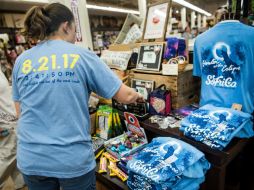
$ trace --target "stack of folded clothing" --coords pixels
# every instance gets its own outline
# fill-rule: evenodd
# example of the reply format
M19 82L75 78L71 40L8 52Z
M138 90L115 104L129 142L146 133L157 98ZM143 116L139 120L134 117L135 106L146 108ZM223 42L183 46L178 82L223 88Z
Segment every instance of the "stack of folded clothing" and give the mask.
M204 181L206 172L210 167L209 162L204 158L204 154L195 148L188 144L180 140L169 137L160 137L156 138L137 154L127 163L127 167L129 172L129 177L127 183L128 187L133 190L187 190L191 189L194 190L199 189L199 185Z
M185 117L182 121L180 130L182 130L186 136L187 136L203 143L211 147L212 148L221 150L228 145L231 140L235 137L244 138L248 138L254 136L253 128L253 124L251 120L252 116L250 114L228 108L217 107L210 105L206 105L201 107L197 110L193 111L189 116Z

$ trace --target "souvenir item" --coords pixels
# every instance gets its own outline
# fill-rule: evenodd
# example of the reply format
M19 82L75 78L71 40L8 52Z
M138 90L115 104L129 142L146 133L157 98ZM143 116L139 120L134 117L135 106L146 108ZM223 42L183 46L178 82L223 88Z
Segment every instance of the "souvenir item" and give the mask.
M115 44L122 44L125 39L130 37L126 37L128 33L131 29L133 25L137 24L139 27L142 23L142 19L139 17L133 14L130 14L130 12L127 16L123 26L117 38L114 43Z
M104 144L105 140L99 137L92 137L92 140L93 150L96 156L104 147Z
M153 44L149 43L150 44L143 44L140 46L139 55L136 68L139 69L144 70L159 71L161 66L162 57L163 49L164 46L163 43L157 43Z
M254 136L253 125L251 121L251 116L250 114L228 108L216 107L212 105L206 105L194 111L188 116L182 120L180 130L182 130L186 136L187 136L203 143L215 149L222 149L227 146L233 137L248 138Z
M185 117L189 115L194 111L198 109L200 107L196 104L190 104L192 105L185 106L181 108L177 109L173 111L174 116L178 117L179 116Z
M206 172L210 167L209 162L205 159L204 154L192 146L180 140L169 137L161 137L157 138L154 138L144 149L134 156L132 158L127 164L127 167L129 171L129 178L127 182L129 188L134 190L141 189L145 187L150 190L157 189L163 189L167 190L176 189L198 189L199 185L204 181Z
M147 18L145 24L144 31L144 35L143 39L145 40L154 39L162 39L164 40L167 24L168 19L169 9L171 2L172 1L165 1L167 2L157 4L153 4L148 7L148 9L146 17Z
M107 140L108 139L119 135L123 133L123 129L121 125L120 119L118 114L117 111L113 110L112 107L105 105L104 106L100 106L98 110L97 109L96 126L96 135L102 138Z
M242 104L242 111L251 114L254 110L254 97L253 88L254 90L253 75L254 65L252 60L254 56L253 50L254 48L253 43L254 27L249 27L244 24L234 20L234 21L221 22L216 25L196 38L194 48L193 75L201 77L201 94L200 105L203 106L207 104L211 104L220 107L225 107L230 108L235 103Z
M114 162L118 162L119 160L107 152L106 152L102 154L104 155L103 156L110 160L110 161Z
M148 80L135 79L131 79L131 87L133 88L143 96L145 100L148 100L148 96L150 92L151 93L154 89L154 83L156 82Z
M124 104L120 103L113 99L112 102L112 106L116 109L123 112L130 112L134 114L138 117L140 118L141 117L147 116L148 111L148 107L147 103L143 103L129 104Z
M114 164L113 164L109 166L109 170L110 169L115 173L118 178L120 178L124 183L128 178L129 177Z
M130 51L116 51L104 50L102 53L101 57L100 57L102 61L103 61L111 68L115 68L121 70L126 70L128 66L129 61L131 57L132 52Z
M178 38L175 38L171 37L173 38L168 38L167 41L166 50L165 50L163 58L167 60L169 60L169 59L177 57L178 53L178 48L179 42Z
M160 85L160 86L150 93L149 98L149 113L152 115L164 115L164 116L168 115L171 111L171 94L169 90L166 90L166 86L164 85Z
M113 131L112 129L113 113L112 108L111 108L108 106L100 106L98 110L97 110L96 127L96 134L100 137L104 139L107 139L112 137L113 136L112 131Z
M103 156L101 156L100 161L99 173L106 173L107 171L107 159Z
M115 162L110 161L110 163L108 167L110 170L110 175L109 173L110 177L116 176L116 175L113 171L113 170L109 168L113 168L116 164Z
M142 31L137 24L134 24L130 29L127 34L123 42L123 44L127 44L134 43L138 40L142 38Z
M137 119L133 114L124 112L124 114L127 124L127 132L119 136L110 139L104 143L104 146L108 152L116 158L120 159L120 158L124 156L140 149L146 144L147 144L147 139L143 128L141 128Z

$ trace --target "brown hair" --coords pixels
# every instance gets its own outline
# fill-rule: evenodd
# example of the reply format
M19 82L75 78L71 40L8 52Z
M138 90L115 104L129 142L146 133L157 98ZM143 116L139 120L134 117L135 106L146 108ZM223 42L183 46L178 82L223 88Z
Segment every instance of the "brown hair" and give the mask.
M72 13L69 8L68 8L62 4L58 3L53 3L51 4L50 4L45 7L35 6L33 7L27 12L24 23L24 35L25 35L29 38L43 40L48 36L54 32L57 31L61 23L68 21L70 25L74 20L74 17Z

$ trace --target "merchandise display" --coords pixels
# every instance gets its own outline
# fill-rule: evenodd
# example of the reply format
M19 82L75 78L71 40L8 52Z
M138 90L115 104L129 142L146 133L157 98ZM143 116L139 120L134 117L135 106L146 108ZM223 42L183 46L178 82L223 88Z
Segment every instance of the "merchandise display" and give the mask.
M147 12L145 25L144 30L144 34L143 38L146 40L153 39L164 39L167 26L168 17L169 11L168 11L171 5L169 4L172 2L167 2L163 3L153 4L149 6Z
M184 131L184 135L188 136L209 146L215 149L222 149L226 147L232 139L233 137L246 138L254 137L253 124L251 120L252 116L250 114L235 110L227 108L217 107L210 105L205 105L194 111L189 115L182 120L180 130Z
M154 44L147 44L141 45L139 52L139 55L136 68L138 69L145 70L160 71L162 55L164 47L164 45L163 43L159 44L158 43Z
M139 17L133 14L131 14L129 13L126 18L123 26L121 30L114 43L117 44L121 44L125 43L125 45L128 41L131 42L136 42L133 40L138 40L139 34L139 32L136 26L137 24L138 28L140 27L142 23L142 19Z
M152 81L149 81L137 79L132 78L134 79L131 79L131 87L133 88L143 96L145 100L148 100L148 96L154 89L154 83L156 82Z
M158 124L160 129L175 128L179 128L180 126L180 120L177 119L173 116L166 116L168 117L155 115L153 117L152 115L149 119L151 123L155 123Z
M251 114L254 110L254 98L253 94L254 84L251 79L253 78L252 70L254 70L253 59L253 51L254 47L253 42L254 28L243 24L238 21L222 21L211 29L197 37L194 47L194 66L193 75L201 77L202 81L200 102L201 106L208 104L216 106L230 108L235 103L243 105L242 111ZM244 36L238 35L240 34L244 34Z
M120 103L115 100L113 100L112 103L113 108L114 108L122 112L129 112L135 114L135 116L141 119L146 117L148 114L148 107L147 103L127 104L129 105Z
M230 174L239 171L228 172L229 165L241 155L245 147L254 135L253 125L254 119L254 84L252 80L254 69L254 28L244 24L245 20L220 20L239 17L246 18L249 23L254 20L254 1L243 1L241 5L238 0L228 1L228 8L221 18L217 15L211 17L176 1L166 0L146 1L146 12L142 12L140 1L128 8L128 0L119 6L110 6L110 1L97 1L88 0L87 6L89 18L87 23L91 25L88 41L82 29L84 19L79 18L79 1L75 1L75 22L80 38L76 39L77 46L63 40L42 40L29 52L38 56L30 57L26 54L18 55L38 43L22 36L20 28L1 28L2 12L0 16L0 68L13 86L14 99L21 102L20 90L25 93L25 101L40 105L40 109L31 109L32 113L39 118L32 120L26 113L18 122L23 125L19 132L19 151L21 150L19 167L29 175L41 175L66 178L72 178L95 167L96 177L96 189L101 190L121 189L140 190L221 190L228 189L225 178ZM69 110L58 107L59 112L48 109L54 101L47 102L42 97L38 99L38 94L52 95L65 104L70 106ZM0 124L12 123L17 119L15 114L0 110ZM129 94L125 93L122 100L117 98L121 90L126 86L135 96L129 102ZM28 95L38 85L61 86L52 92L49 88L38 88L37 94ZM10 136L14 129L0 128L0 139ZM31 160L39 160L47 166L48 171L30 164ZM50 134L44 130L41 118L47 124L56 122L55 126L49 129ZM97 9L105 6L107 8L121 11L109 16L111 10L104 15L103 10ZM45 148L41 148L41 156L36 153L38 144L46 144ZM58 48L61 53L57 56L50 51ZM63 152L59 144L70 144ZM31 112L23 103L22 112ZM72 166L65 163L60 160L72 160ZM59 92L66 92L70 98L66 98ZM0 104L5 93L0 91ZM58 132L64 137L69 134L68 138L58 138ZM190 42L194 43L194 49L190 49ZM15 63L20 69L12 69ZM28 146L24 139L28 140L32 147ZM38 126L29 132L32 125ZM87 90L84 97L84 87L84 83ZM87 46L89 50L83 49L82 45ZM247 4L252 6L247 12ZM59 175L54 171L55 167L59 171ZM137 12L135 13L120 12L124 11ZM241 12L241 6L246 6ZM91 46L86 43L91 40ZM63 126L73 126L72 129ZM32 138L27 138L28 132ZM71 98L77 94L78 98ZM43 49L44 55L39 51ZM190 56L190 50L194 59Z
M142 148L146 143L147 145L147 140L146 135L143 128L140 127L139 124L138 120L133 114L125 112L124 114L126 119L127 125L127 133L125 133L121 135L114 138L112 138L104 143L104 145L107 151L108 152L115 157L119 159L124 156L128 154L131 154L132 152Z
M198 189L200 184L204 181L204 177L206 172L210 167L209 162L204 158L204 154L199 151L195 148L191 146L186 143L176 139L168 137L160 137L153 139L151 143L150 143L136 155L127 163L127 167L129 171L129 176L127 184L128 184L129 188L135 190L144 188L144 185L148 189L169 189L167 190L176 189Z
M152 115L164 115L164 116L168 115L171 111L171 92L168 90L167 90L165 85L163 84L158 87L153 91L150 93L149 98L149 113Z
M104 50L102 53L101 57L100 57L102 61L103 61L111 68L115 68L121 70L126 70L128 66L129 61L131 57L132 53L131 51L116 51Z
M100 106L98 110L97 109L96 128L96 135L106 140L113 137L117 136L123 133L123 130L118 113L116 110L112 109L112 107L106 105L104 106Z

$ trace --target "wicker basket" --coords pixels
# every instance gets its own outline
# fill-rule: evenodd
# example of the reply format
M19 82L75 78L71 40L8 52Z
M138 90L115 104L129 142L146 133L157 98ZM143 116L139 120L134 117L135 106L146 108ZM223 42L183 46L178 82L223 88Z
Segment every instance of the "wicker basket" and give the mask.
M178 72L183 72L188 64L188 63L186 60L184 63L178 64Z

